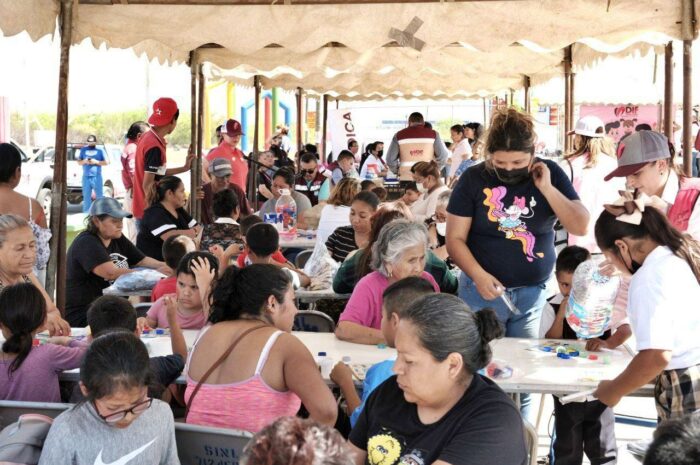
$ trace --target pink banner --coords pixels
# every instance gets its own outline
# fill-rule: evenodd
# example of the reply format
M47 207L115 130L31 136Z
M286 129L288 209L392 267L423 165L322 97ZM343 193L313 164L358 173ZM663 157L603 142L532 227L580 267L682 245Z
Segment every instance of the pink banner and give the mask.
M598 117L604 122L607 135L617 142L624 136L640 130L658 130L659 124L659 105L581 105L579 113L580 117L592 115Z

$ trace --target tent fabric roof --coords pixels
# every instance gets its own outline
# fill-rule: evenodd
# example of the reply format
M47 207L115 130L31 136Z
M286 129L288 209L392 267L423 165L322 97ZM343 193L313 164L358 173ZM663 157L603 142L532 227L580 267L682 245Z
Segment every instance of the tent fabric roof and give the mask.
M197 51L198 61L211 63L210 75L250 84L252 75L262 75L264 87L303 88L314 92L342 96L457 96L484 95L505 89L522 87L523 75L530 75L533 85L561 74L562 49L574 42L574 64L586 67L608 53L628 54L681 37L681 1L657 0L509 0L480 2L298 5L279 4L239 6L176 5L92 5L75 3L72 42L77 43L89 37L95 45L104 43L111 47L130 48L160 61L188 61L190 51L209 44L218 44L222 48L202 48ZM7 36L26 30L34 40L55 31L58 0L0 0L0 30ZM403 31L415 16L424 22L414 35L426 43L421 51L396 45L388 35L392 27ZM700 0L693 0L698 8Z

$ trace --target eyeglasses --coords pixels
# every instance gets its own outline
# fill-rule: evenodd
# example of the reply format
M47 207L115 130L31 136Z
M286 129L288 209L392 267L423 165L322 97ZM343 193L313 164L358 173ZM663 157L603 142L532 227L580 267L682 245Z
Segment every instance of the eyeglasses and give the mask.
M301 169L300 172L302 174L310 175L314 173L315 171L315 169Z
M93 400L93 405L98 416L108 424L113 424L118 422L125 418L127 414L131 413L132 415L137 416L144 412L149 408L150 408L153 400L152 398L147 398L147 399L137 404L130 409L119 411L105 416L100 413L95 402Z

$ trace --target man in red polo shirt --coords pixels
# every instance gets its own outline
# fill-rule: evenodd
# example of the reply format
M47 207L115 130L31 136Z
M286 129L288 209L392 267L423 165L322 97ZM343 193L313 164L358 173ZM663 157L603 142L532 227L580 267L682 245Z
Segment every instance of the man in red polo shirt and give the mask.
M246 182L248 174L248 162L245 160L243 152L237 148L243 134L241 126L239 122L233 119L229 119L221 126L221 134L223 139L219 146L209 152L206 157L207 162L210 163L217 158L224 158L230 161L233 172L230 181L238 186L245 192L247 187Z
M156 181L167 175L175 175L189 171L196 155L189 153L186 159L185 165L179 168L167 169L166 148L165 136L171 134L176 127L179 114L179 110L175 101L170 98L160 98L153 103L153 112L147 121L151 126L150 130L144 133L138 140L135 157L135 166L133 192L133 215L136 220L136 225L138 230L145 209L149 206L147 195Z

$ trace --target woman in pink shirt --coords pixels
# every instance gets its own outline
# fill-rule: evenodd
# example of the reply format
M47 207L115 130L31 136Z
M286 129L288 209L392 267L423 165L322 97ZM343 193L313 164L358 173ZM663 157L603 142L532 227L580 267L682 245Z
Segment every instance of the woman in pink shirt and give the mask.
M215 285L211 295L212 305L209 320L213 325L204 328L192 349L185 371L187 382L185 397L188 407L186 418L187 423L244 430L255 433L281 416L294 416L303 402L312 419L331 426L336 422L337 408L333 395L322 379L313 357L301 341L289 334L297 311L294 302L294 293L289 276L276 266L255 264L242 269L229 267Z
M377 240L372 246L372 269L375 270L364 277L358 282L340 318L335 334L339 339L361 344L376 344L385 342L381 331L383 292L390 285L406 277L419 276L430 282L438 294L441 290L432 275L424 271L428 240L427 230L423 224L405 220L394 220L382 228Z

